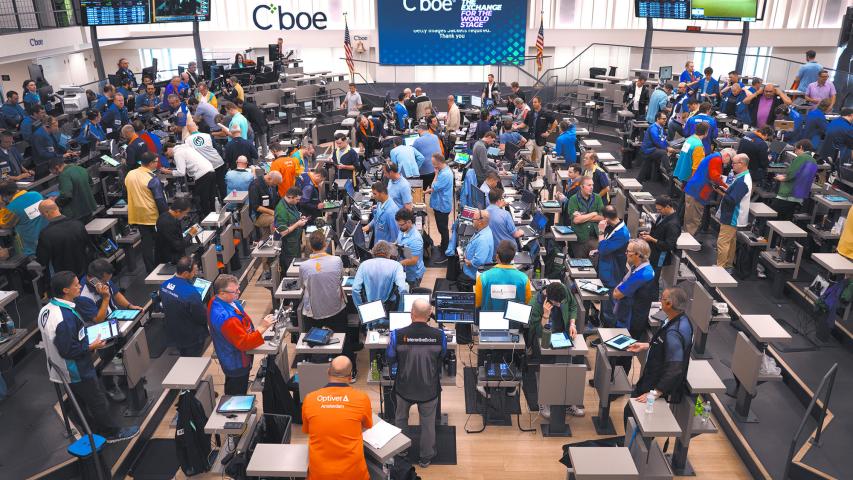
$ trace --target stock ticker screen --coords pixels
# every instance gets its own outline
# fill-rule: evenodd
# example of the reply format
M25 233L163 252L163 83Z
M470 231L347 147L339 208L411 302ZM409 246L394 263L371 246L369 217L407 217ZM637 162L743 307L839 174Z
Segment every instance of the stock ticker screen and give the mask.
M81 9L84 26L100 26L184 22L210 20L210 0L81 0Z
M690 18L690 0L636 0L635 13L637 17L646 18L653 18L676 19L685 20Z

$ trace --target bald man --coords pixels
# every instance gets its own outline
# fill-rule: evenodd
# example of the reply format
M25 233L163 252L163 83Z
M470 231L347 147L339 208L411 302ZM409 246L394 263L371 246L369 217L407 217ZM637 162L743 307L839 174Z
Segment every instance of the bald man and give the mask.
M441 390L440 379L443 360L447 353L447 340L444 331L427 325L433 309L427 300L419 299L412 304L411 325L391 332L386 354L389 365L397 364L397 373L394 388L396 399L395 424L402 429L408 429L409 411L412 405L417 405L420 422L420 440L419 465L423 468L428 467L436 453L435 446L435 423L438 401Z
M76 276L80 277L85 273L93 252L93 246L82 222L64 216L53 199L45 199L38 205L38 211L48 223L40 233L36 250L36 258L39 264L48 269L51 274L65 270L74 272Z
M329 382L325 387L309 393L305 398L302 409L302 431L309 436L309 469L311 477L316 479L341 478L341 472L347 472L346 478L356 480L370 480L365 459L362 435L362 431L372 427L372 411L368 395L362 391L352 388L349 383L353 366L350 360L345 356L338 356L331 361L328 373Z

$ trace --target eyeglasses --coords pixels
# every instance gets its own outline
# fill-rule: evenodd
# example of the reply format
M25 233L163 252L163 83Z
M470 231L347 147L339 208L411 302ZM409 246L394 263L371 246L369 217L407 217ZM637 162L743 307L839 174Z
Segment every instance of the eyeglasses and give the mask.
M233 291L226 290L222 291L222 293L235 294L235 295L240 293L241 290L239 288Z
M636 255L637 253L637 252L629 250L626 251L626 255L628 254L632 254Z

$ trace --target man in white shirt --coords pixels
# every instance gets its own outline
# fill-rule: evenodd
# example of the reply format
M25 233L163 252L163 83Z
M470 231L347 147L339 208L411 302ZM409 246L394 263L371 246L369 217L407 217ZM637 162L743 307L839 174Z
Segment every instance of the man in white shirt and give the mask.
M197 204L201 218L205 217L214 210L215 202L215 175L213 166L206 158L191 146L187 144L176 144L172 142L166 142L163 146L165 155L172 160L174 167L173 172L178 176L184 176L194 180L194 185L192 189L193 195Z
M461 123L460 112L458 107L455 102L455 98L453 95L449 95L447 99L448 105L448 109L445 123L447 132L454 132L460 129Z
M649 92L645 85L646 81L645 76L640 75L636 79L634 84L626 90L623 99L626 108L636 115L638 119L645 117L647 107L649 100Z
M341 108L346 108L348 114L351 113L358 113L362 105L362 100L360 94L356 90L356 85L353 83L349 83L349 91L346 95L344 100L341 105Z
M214 146L211 135L199 131L197 125L192 117L188 117L187 126L188 135L183 143L190 146L208 160L214 169L217 190L216 195L222 202L226 194L225 177L227 170L224 160Z

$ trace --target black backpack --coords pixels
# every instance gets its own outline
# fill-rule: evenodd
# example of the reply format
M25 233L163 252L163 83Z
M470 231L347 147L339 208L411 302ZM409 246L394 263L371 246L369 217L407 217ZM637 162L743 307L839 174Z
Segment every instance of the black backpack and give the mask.
M420 480L420 477L417 475L414 466L404 457L399 455L394 458L394 464L392 465L390 474L391 480Z
M209 459L211 448L210 436L204 432L204 426L207 422L208 418L202 405L192 392L187 391L180 394L177 409L177 421L175 437L177 455L180 466L185 475L191 476L206 472L210 469Z

